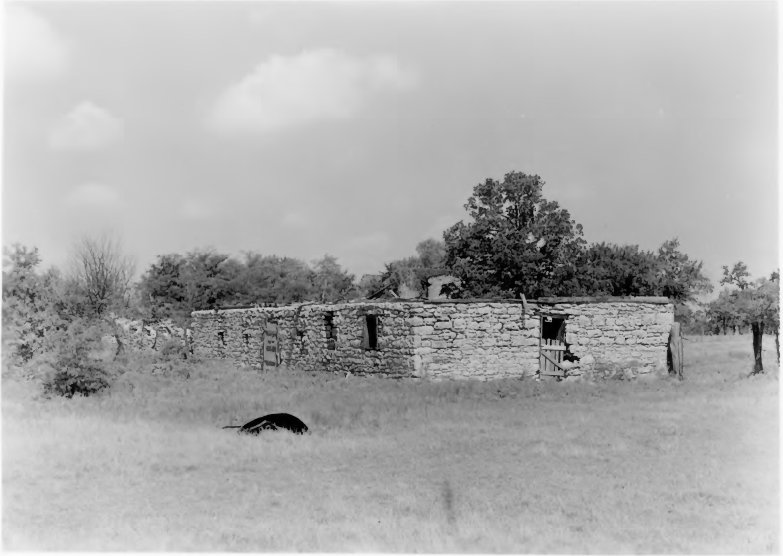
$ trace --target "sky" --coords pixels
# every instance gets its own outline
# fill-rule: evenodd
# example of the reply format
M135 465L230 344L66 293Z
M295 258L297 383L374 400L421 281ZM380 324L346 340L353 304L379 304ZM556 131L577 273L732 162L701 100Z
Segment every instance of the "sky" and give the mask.
M64 266L74 243L83 235L116 234L142 273L159 255L210 247L239 257L244 250L314 261L329 253L357 277L383 270L383 263L415 254L416 245L468 217L463 207L476 184L514 170L542 176L545 197L568 209L589 242L631 243L650 250L677 236L685 253L704 262L705 273L717 284L723 266L744 260L754 277L766 276L779 265L777 134L778 121L777 12L775 2L286 2L58 3L5 3L2 186L2 242L37 246L46 264Z

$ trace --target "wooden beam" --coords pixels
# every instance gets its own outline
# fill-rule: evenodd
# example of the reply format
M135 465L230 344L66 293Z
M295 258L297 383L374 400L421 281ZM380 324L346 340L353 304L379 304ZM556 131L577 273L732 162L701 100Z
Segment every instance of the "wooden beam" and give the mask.
M544 353L540 353L540 355L552 363L556 366L562 371L565 372L565 368L563 368L561 364L557 362Z
M547 365L543 365L544 369L541 369L541 364L539 361L539 367L538 374L546 376L557 376L565 378L566 373L565 370L560 368L556 361L554 361L542 353L540 356L552 363L558 370L552 369L551 371L547 369Z

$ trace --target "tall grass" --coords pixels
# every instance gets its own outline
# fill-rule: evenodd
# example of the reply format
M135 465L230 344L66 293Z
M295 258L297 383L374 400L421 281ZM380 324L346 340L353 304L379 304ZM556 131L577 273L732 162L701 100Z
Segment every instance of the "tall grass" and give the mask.
M518 381L436 383L352 377L287 370L260 373L213 362L190 368L187 373L152 374L143 366L122 376L108 392L90 398L44 399L28 382L3 382L3 542L5 549L114 550L498 552L776 552L778 548L778 384L773 342L765 342L765 375L747 378L753 364L750 337L718 337L687 341L685 382L661 378L637 382L569 383ZM278 410L294 413L307 423L312 433L302 437L274 432L251 438L220 428Z

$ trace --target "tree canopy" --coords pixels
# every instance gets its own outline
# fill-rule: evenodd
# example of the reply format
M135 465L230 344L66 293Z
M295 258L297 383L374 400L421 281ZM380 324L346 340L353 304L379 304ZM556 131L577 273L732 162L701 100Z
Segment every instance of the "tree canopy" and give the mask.
M445 244L441 241L431 238L420 242L416 247L416 255L396 260L386 264L383 272L380 277L380 286L385 286L390 288L398 295L402 297L417 296L426 296L429 278L449 272L444 263L445 253Z
M677 238L665 241L656 252L642 251L638 246L599 243L588 246L583 238L583 227L574 221L567 210L543 196L544 181L538 176L512 171L500 182L490 179L476 186L465 207L472 220L467 223L460 221L444 232L446 250L445 267L462 281L462 291L457 293L463 297L525 297L592 295L638 296L645 295L666 296L681 304L694 299L697 294L711 291L711 284L702 272L702 263L691 259L682 252Z
M306 301L332 302L347 299L358 295L353 276L345 271L334 256L328 255L310 265L296 258L245 252L241 261L210 249L192 251L184 255L174 254L161 255L142 277L138 285L142 305L151 319L171 318L179 322L186 322L193 310L260 304L287 304Z
M523 294L529 297L570 294L576 287L576 259L585 244L581 225L572 220L569 212L556 202L545 199L542 193L544 182L538 175L530 175L520 172L507 173L502 182L490 179L476 186L465 207L473 221L466 223L460 221L444 232L446 251L445 265L462 281L463 295L471 297L518 297Z

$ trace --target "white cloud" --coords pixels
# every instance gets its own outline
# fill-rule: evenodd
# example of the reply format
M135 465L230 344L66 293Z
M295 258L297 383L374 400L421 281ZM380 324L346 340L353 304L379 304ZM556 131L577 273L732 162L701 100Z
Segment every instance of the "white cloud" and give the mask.
M415 85L415 79L410 72L401 68L396 59L386 56L359 58L331 49L320 49L289 57L275 55L255 67L253 71L229 87L219 96L209 120L210 125L216 130L230 132L239 131L268 133L321 120L345 119L357 114L365 104L368 96L376 92L408 90Z
M74 206L84 206L98 208L107 208L115 206L120 203L120 195L113 187L99 183L89 182L80 185L70 191L66 197L67 204Z
M11 82L26 82L52 78L57 76L65 70L68 60L68 46L45 19L25 6L15 3L6 5L5 22L5 66L6 78Z
M124 125L121 119L114 116L106 110L86 100L78 105L54 124L48 136L50 147L57 150L97 150L117 141L124 135Z

